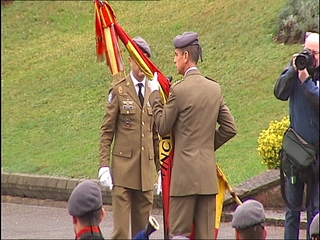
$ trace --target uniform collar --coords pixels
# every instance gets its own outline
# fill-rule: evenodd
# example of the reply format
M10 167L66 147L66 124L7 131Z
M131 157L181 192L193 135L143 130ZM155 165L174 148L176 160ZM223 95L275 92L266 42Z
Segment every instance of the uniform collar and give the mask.
M198 68L196 67L191 67L187 69L184 75L184 78L186 76L189 71L194 70L198 70Z
M138 83L142 83L143 85L144 86L145 86L146 78L145 76L144 78L141 82L139 81L133 76L132 71L130 71L130 76L133 82L134 86L137 86Z
M94 233L99 233L101 234L100 228L97 226L89 226L84 228L76 234L76 238L75 238L76 240L80 239L80 237L84 234L89 232Z

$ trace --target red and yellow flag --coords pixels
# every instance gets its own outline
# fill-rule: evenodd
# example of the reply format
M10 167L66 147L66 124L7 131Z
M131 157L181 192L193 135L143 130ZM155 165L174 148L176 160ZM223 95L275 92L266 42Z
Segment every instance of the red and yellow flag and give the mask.
M216 227L215 235L215 239L217 239L220 226L221 219L222 215L224 202L227 189L235 200L238 205L242 204L241 200L237 197L235 193L231 187L225 175L217 163L216 166L216 167L218 179L219 191L216 197L216 214L215 229Z
M105 60L115 81L123 79L125 76L124 67L124 63L121 51L119 44L119 39L115 31L114 25L116 17L114 12L111 6L107 2L103 2L99 0L95 0L95 21L96 33L97 61L101 62Z

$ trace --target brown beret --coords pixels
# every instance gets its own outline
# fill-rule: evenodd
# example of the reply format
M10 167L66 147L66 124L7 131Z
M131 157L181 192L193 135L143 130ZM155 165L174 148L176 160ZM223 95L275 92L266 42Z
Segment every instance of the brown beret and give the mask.
M132 39L136 44L137 44L140 49L150 57L151 57L151 51L150 47L146 41L142 38L139 36L137 36Z
M191 45L199 45L199 43L198 34L195 32L189 31L191 32L185 32L181 35L176 36L173 41L175 48L182 48Z
M69 198L68 203L68 210L69 214L76 217L80 217L85 215L89 213L92 213L102 208L102 196L101 191L97 183L94 182L90 180L85 180L77 185L75 189L72 192Z

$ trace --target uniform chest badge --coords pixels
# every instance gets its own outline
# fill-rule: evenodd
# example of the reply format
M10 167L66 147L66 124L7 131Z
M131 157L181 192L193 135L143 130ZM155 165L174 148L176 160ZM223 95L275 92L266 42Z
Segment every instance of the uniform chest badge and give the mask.
M123 101L123 108L128 110L129 109L133 109L134 108L133 101L127 100L125 101Z
M122 95L123 94L123 90L121 85L120 87L119 85L118 90L119 95Z

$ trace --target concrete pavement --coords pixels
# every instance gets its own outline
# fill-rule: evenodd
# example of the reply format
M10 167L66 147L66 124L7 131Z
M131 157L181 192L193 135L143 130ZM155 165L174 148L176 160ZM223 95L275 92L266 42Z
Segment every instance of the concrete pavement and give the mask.
M12 197L8 203L8 198L2 196L1 211L1 239L74 239L72 220L67 210L67 202L47 202L49 206L41 205L29 205L29 203L37 204L34 199L24 203ZM108 205L104 205L104 207L107 211L106 217L101 225L101 230L105 239L110 239L111 237L113 225L112 214L112 207ZM160 226L160 229L151 234L150 239L163 239L163 226L162 209L154 208L153 215L157 220ZM222 222L219 231L218 239L234 239L234 230L231 226L230 222ZM283 239L284 228L281 226L276 226L268 226L268 235L267 239ZM300 230L300 239L305 239L306 234L306 230Z
M75 186L85 179L80 179L13 173L2 172L1 177L2 209L1 220L2 218L1 237L7 239L69 239L74 238L71 221L66 209L67 200ZM268 239L283 239L284 208L285 209L283 201L281 196L279 182L279 172L276 170L270 170L245 182L233 189L242 202L249 198L255 199L261 202L264 206L266 210L266 221L269 231ZM230 222L232 218L232 213L236 207L236 203L228 191L224 203L224 211L222 215L222 221L219 233L219 239L234 239L234 230L230 227ZM102 231L106 239L110 239L113 226L111 200L111 193L100 186L103 194L103 200L106 210L108 210L107 216L102 225ZM154 214L160 225L161 229L152 234L151 239L163 239L162 204L161 196L155 194L154 209ZM305 239L306 231L306 213L302 212L300 239ZM98 183L97 178L92 180Z

